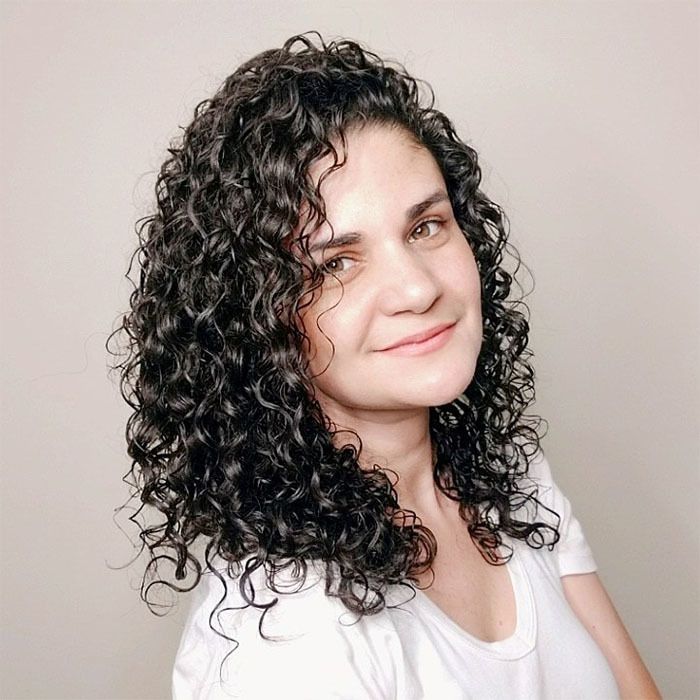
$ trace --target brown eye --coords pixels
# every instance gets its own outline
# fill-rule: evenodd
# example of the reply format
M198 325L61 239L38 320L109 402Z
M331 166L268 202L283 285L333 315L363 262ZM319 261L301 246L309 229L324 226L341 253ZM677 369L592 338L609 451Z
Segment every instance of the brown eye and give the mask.
M429 238L437 234L437 230L442 222L438 220L427 220L418 224L413 230L411 235L415 234L418 231L427 231L427 235L419 235L419 239ZM432 234L429 229L429 224L432 224L435 228Z
M325 275L336 275L345 272L347 268L344 266L333 266L342 261L352 261L352 259L345 256L338 256L325 262L320 266L321 272Z

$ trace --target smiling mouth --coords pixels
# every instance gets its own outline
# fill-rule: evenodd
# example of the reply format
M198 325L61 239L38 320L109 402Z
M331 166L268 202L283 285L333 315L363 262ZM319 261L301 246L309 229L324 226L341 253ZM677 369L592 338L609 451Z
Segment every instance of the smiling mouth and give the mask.
M400 341L381 350L389 350L401 346L409 344L416 344L429 339L438 334L450 326L455 324L453 323L444 323L435 326L429 330L409 336Z
M453 335L456 322L448 326L444 326L435 333L424 339L419 341L407 342L382 350L379 352L397 355L419 355L436 350L445 345Z

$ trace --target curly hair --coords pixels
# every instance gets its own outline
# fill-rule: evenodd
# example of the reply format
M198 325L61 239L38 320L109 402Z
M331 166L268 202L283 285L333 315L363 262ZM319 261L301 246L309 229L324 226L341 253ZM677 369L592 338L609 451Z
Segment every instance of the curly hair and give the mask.
M156 583L184 593L198 585L203 569L215 572L214 559L226 561L230 575L246 560L239 588L247 604L265 608L249 594L251 573L262 566L274 591L276 574L289 566L304 579L310 559L326 565L325 590L358 615L376 614L388 604L383 594L391 584L411 585L434 561L437 541L413 511L401 509L389 468L360 468L361 447L333 442L338 433L316 399L302 347L306 335L295 322L305 299L320 283L318 268L291 253L285 243L300 224L302 207L308 207L311 221L325 221L324 201L307 176L311 165L329 153L340 168L335 144L352 128L370 124L400 128L431 153L443 174L455 218L474 255L482 286L483 340L473 378L466 390L450 404L429 407L429 431L436 453L433 474L436 485L470 515L467 528L486 560L496 565L510 558L497 553L504 533L538 548L557 544L558 527L517 517L522 502L537 501L536 491L523 488L528 465L539 449L541 418L524 414L534 397L534 372L529 363L527 305L510 297L515 276L502 267L504 251L522 263L508 238L506 214L480 190L481 172L475 151L459 139L450 120L435 108L433 88L409 75L401 64L387 61L349 39L325 42L318 32L306 32L249 59L227 78L213 96L196 106L193 120L170 149L157 178L155 212L137 222L138 254L140 277L118 330L128 335L127 356L119 365L121 394L133 410L125 427L131 466L124 478L142 504L129 519L138 524L142 553L147 546L149 556L140 593L150 608L148 591ZM193 571L196 581L188 588L158 577L158 562L172 563L177 582ZM137 523L136 517L146 506L162 520L149 526ZM207 542L201 557L193 549L200 538Z

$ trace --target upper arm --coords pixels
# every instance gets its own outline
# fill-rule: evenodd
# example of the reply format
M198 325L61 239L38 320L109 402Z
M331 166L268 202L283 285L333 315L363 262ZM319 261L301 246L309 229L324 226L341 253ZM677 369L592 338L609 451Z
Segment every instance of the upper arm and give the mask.
M547 459L541 451L531 463L531 474L541 487L538 495L546 506L553 509L560 517L559 528L560 539L556 546L555 557L564 592L570 606L605 656L615 677L622 698L660 698L659 693L612 602L596 572L597 566L581 525L574 513L570 501L562 492L554 479Z
M566 598L579 619L603 652L612 670L619 688L622 698L661 698L659 692L601 581L596 572L563 576L561 580Z

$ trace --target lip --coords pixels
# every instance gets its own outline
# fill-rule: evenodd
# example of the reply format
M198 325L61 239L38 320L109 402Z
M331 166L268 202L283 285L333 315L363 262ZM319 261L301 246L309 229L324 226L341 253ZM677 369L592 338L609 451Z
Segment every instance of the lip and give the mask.
M442 346L452 336L452 330L456 324L456 322L437 325L427 331L407 337L395 344L382 349L380 352L391 352L397 354L421 354L432 350Z

